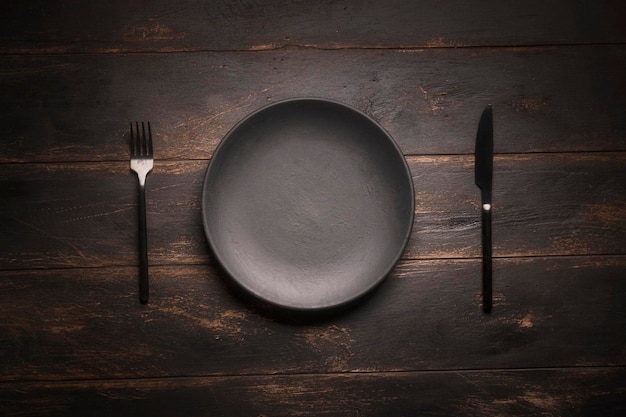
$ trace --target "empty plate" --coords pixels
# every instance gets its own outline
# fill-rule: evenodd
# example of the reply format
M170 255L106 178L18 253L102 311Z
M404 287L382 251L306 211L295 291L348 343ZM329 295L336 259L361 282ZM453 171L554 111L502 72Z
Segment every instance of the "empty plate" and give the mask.
M333 308L350 303L373 289L387 276L399 259L409 239L414 217L414 194L411 176L404 157L390 135L370 117L346 105L322 99L293 99L276 103L255 112L236 125L225 137L216 150L207 170L203 187L202 212L204 229L214 255L233 280L250 293L267 302L289 309L312 310Z

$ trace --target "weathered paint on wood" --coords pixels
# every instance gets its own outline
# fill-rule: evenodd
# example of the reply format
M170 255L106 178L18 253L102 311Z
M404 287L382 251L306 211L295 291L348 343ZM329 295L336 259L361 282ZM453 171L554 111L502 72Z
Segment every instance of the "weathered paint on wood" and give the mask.
M344 102L372 116L395 138L405 155L473 154L477 123L484 105L493 104L496 153L608 151L626 150L626 80L623 75L626 64L626 45L593 47L493 48L405 51L348 50L344 51L292 50L249 53L140 54L36 56L5 56L0 62L0 126L0 162L123 161L129 156L125 136L130 120L151 120L155 137L155 156L161 160L208 159L224 135L242 118L261 107L283 99L306 96L320 97Z
M334 415L620 416L626 413L624 306L625 247L626 51L625 3L617 0L471 2L458 0L436 1L136 1L27 0L0 4L0 378L0 415ZM323 97L347 103L373 117L392 134L409 160L416 190L416 223L406 254L387 281L353 308L320 317L294 315L265 306L239 292L213 261L201 227L199 198L204 172L215 147L233 125L260 106L301 95ZM478 116L486 103L494 105L496 141L494 188L494 313L481 313L478 190L473 183L473 148ZM128 168L127 122L150 119L155 129L156 168L148 182L149 238L153 290L150 305L138 303L135 182Z
M104 416L116 415L221 416L415 416L419 415L442 416L470 415L479 417L556 415L561 416L618 416L626 412L626 393L617 387L626 385L626 371L622 368L593 368L587 369L502 371L490 372L473 371L465 372L406 373L229 377L73 382L53 384L13 383L3 385L0 395L0 411L4 415L21 415L26 408L29 416L56 416L77 415Z
M17 2L4 2L0 11L0 53L53 53L84 52L115 53L148 51L171 52L206 50L238 50L257 51L295 46L310 48L338 49L355 48L443 48L472 46L593 44L622 43L626 41L626 31L621 18L626 12L624 3L618 0L576 1L504 0L493 2L454 0L439 1L369 0L328 1L324 0L272 0L166 1L112 0L100 3L71 0L24 0Z
M49 381L204 375L258 375L306 373L383 372L425 370L609 366L626 366L626 335L623 331L626 289L626 257L501 258L494 262L494 311L486 316L480 308L480 264L479 260L402 261L387 280L367 298L347 311L316 318L279 311L247 298L228 284L228 278L216 266L153 266L151 275L152 295L149 305L138 304L137 267L4 272L0 285L0 379Z
M91 267L137 264L136 231L137 212L136 179L125 161L108 163L36 164L0 165L0 195L4 202L0 209L4 237L0 242L0 269ZM626 254L626 206L623 199L626 191L626 153L617 153L518 155L497 156L494 163L494 257ZM412 172L416 197L416 214L412 235L404 259L477 258L480 254L479 190L473 183L473 156L426 156L407 158ZM203 232L200 201L204 176L209 161L157 161L147 184L149 258L153 265L204 263L211 262L210 250Z

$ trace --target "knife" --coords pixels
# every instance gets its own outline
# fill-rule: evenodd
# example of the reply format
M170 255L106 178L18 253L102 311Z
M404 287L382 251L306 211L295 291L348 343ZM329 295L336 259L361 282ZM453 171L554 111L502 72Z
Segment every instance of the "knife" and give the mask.
M492 249L491 234L492 204L493 148L493 124L492 105L487 105L482 114L480 120L476 138L475 155L475 183L481 190L481 214L482 236L482 285L483 311L490 314L492 307Z

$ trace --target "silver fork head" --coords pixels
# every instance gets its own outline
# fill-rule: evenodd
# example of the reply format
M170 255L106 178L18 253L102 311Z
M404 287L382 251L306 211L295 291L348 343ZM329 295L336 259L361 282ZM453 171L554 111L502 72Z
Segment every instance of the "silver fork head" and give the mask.
M153 151L151 129L149 121L147 124L147 135L146 132L146 124L142 121L140 126L138 121L130 124L130 145L131 151L130 166L132 171L136 172L141 186L145 185L146 176L150 173L153 167Z
M151 158L153 154L152 138L151 131L150 122L147 122L147 136L146 133L146 124L142 121L140 126L139 122L134 122L134 127L132 121L130 124L130 137L131 157L138 158L144 157L147 158Z

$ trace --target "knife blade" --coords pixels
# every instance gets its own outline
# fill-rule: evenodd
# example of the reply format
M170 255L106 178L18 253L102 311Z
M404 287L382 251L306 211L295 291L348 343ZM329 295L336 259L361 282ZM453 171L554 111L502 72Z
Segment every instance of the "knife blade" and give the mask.
M475 182L481 191L482 260L482 285L483 311L490 314L492 307L492 250L491 233L492 211L492 188L493 166L493 114L491 105L487 105L481 116L476 137L475 154Z

